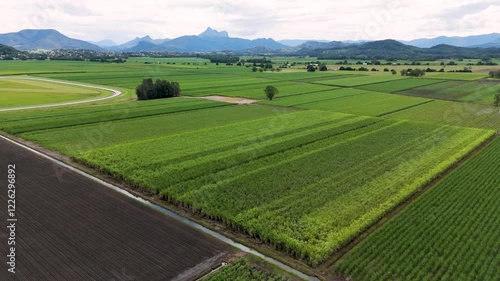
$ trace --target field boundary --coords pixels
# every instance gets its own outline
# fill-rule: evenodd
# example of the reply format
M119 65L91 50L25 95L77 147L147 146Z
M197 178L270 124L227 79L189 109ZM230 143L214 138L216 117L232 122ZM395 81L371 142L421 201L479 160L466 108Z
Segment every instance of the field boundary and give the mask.
M146 198L143 194L137 193L133 193L116 185L110 183L102 179L88 173L80 169L55 158L55 157L47 154L9 137L3 134L0 134L0 138L12 143L48 160L56 164L72 171L117 192L141 203L161 213L188 225L191 227L209 235L222 242L240 250L258 257L273 265L278 267L285 271L290 273L304 280L319 281L317 277L308 275L277 260L261 253L254 249L244 245L222 234L208 228L196 222L154 203Z
M15 107L10 108L0 109L0 112L28 109L32 109L50 107L60 106L67 105L72 105L91 102L106 100L120 96L124 93L120 91L113 89L100 86L96 86L77 83L66 81L62 81L50 79L42 78L38 78L26 76L17 76L11 75L13 76L0 76L0 79L9 78L13 78L17 79L41 81L46 82L67 85L87 88L103 90L114 93L110 96L108 96L99 98L79 100L70 102L66 102L49 104L35 105L31 106Z
M377 117L384 117L384 116L399 112L412 108L416 107L429 103L436 101L434 100L427 100L429 101L424 101L424 102L412 105L402 108L392 111L381 114L376 116Z
M449 175L453 171L462 165L471 158L479 153L490 144L498 137L498 134L494 134L487 139L474 149L468 153L424 186L414 192L401 202L368 227L344 246L332 254L328 259L318 266L324 268L329 269L340 259L366 238L388 222L390 220L398 215L410 204L433 187L440 181ZM342 281L348 280L338 274L335 280Z

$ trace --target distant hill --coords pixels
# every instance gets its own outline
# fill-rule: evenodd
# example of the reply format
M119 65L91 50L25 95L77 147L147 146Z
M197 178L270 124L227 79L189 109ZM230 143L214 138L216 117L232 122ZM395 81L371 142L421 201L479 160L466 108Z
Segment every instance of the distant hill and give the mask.
M404 44L395 40L384 40L369 42L362 44L353 44L345 45L339 44L330 48L326 48L320 45L320 48L314 49L311 48L312 45L305 45L305 47L297 50L291 54L306 56L304 55L315 56L325 59L350 59L369 60L373 58L380 59L413 60L425 60L467 58L479 58L500 57L500 48L469 48L452 46L443 44L435 46L431 48L421 48Z
M307 42L313 42L326 43L330 41L325 40L310 40L292 39L286 39L284 40L278 40L277 42L290 47L296 47Z
M492 33L490 34L478 35L462 37L450 37L442 36L434 38L429 38L417 39L409 41L400 41L403 43L414 46L424 48L428 48L442 44L450 45L460 47L481 47L485 48L492 47L500 47L500 33Z
M117 46L119 45L113 41L109 39L104 39L106 40L103 40L95 42L90 41L88 42L96 45L102 48L107 48Z
M136 52L141 51L145 52L150 51L164 51L187 52L202 52L225 51L242 51L258 47L262 47L268 49L278 49L285 48L288 47L271 39L266 39L262 38L253 40L229 37L228 33L225 31L218 31L208 27L206 30L198 35L188 35L169 40L164 40L161 42L158 40L153 40L148 36L141 38L137 38L116 48L126 52Z
M136 37L136 38L128 42L124 43L120 45L109 48L107 49L114 51L123 51L125 50L130 51L134 51L137 49L141 49L141 47L136 48L139 44L143 46L151 45L150 50L151 50L155 49L151 46L155 46L170 40L171 39L152 39L149 35L141 38L140 37ZM146 43L152 43L150 44L144 44Z
M203 38L225 38L229 37L228 33L225 31L220 31L220 32L211 28L212 27L208 27L205 31L198 35L198 37Z
M20 53L22 52L12 47L0 44L0 56L15 56Z
M102 51L104 50L100 47L82 40L74 39L68 37L53 29L28 29L17 32L0 34L0 44L4 44L21 50L29 50L44 49L48 50L61 49L81 49L98 51Z
M340 41L338 41L322 42L318 41L308 41L296 47L299 49L308 49L312 50L317 49L327 49L344 47L350 45Z

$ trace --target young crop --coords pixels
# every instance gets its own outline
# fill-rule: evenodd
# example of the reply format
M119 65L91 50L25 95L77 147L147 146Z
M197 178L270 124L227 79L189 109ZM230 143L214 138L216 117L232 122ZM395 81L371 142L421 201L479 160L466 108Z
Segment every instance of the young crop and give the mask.
M497 215L499 211L500 199L498 189L500 185L500 174L496 171L500 165L500 140L497 139L479 154L464 164L406 208L403 213L393 219L357 246L334 266L335 270L358 280L386 280L390 279L405 280L496 280L498 276L498 258L500 222Z

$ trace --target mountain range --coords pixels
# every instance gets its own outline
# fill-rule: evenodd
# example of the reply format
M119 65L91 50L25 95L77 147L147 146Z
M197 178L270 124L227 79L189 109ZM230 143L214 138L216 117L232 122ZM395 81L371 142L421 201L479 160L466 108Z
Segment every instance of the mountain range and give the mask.
M257 47L263 47L273 49L280 49L288 47L271 39L264 39L264 38L252 40L239 38L231 38L226 31L218 31L208 27L205 31L197 35L187 35L172 39L158 39L154 40L148 36L141 38L136 38L133 40L115 47L110 48L109 50L129 52L167 51L184 52L202 52L225 51L241 51Z
M454 37L438 36L440 37L431 38L417 39L409 41L400 41L405 44L423 48L428 48L436 46L442 44L450 45L460 47L476 47L483 48L496 47L500 47L500 33L490 33L492 34L474 35L475 36L460 37L456 36Z
M276 41L270 38L262 38L254 40L230 37L226 31L218 31L209 27L205 31L197 35L187 35L172 39L154 39L149 36L138 37L128 42L119 45L108 39L97 42L91 42L70 38L53 29L29 29L0 35L0 44L10 46L20 50L35 50L42 49L46 50L63 49L80 49L100 51L141 52L162 51L185 52L203 52L226 51L256 53L261 52L265 53L300 54L316 53L314 54L329 53L324 50L330 50L329 54L341 54L345 52L351 53L358 49L370 52L370 48L366 49L370 42L303 40L286 40ZM425 39L417 39L409 41L398 41L405 44L397 45L391 41L391 48L403 49L411 53L420 53L422 52L404 47L408 45L420 48L430 48L443 45L472 48L500 48L500 33L487 34L463 37L440 37ZM455 53L463 53L462 51L455 49ZM388 49L393 52L398 50Z
M104 51L104 49L94 44L81 40L70 38L53 29L26 29L18 32L0 34L0 44L10 46L20 50L35 50L42 49L46 50L63 49L82 49L98 51Z

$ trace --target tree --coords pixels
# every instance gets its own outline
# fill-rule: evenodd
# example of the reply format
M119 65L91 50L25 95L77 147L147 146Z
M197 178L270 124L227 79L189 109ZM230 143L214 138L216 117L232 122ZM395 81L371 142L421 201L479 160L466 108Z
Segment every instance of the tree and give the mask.
M309 72L313 72L317 69L313 66L315 65L309 64L307 67L307 71Z
M391 69L391 73L394 75L398 74L396 73L398 72L394 69Z
M327 71L328 69L325 63L322 63L319 68L320 71Z
M253 66L252 69L253 72L257 72L257 70L258 70L256 66Z
M277 88L273 86L269 85L264 89L264 93L265 92L267 98L269 98L269 100L272 100L274 96L278 94L279 92Z
M143 79L142 84L138 85L136 89L137 100L143 100L163 98L176 97L180 96L180 92L181 92L180 88L179 83L175 82L169 82L165 80L158 79L154 84L151 78Z
M500 93L497 93L494 98L495 98L494 104L496 107L500 106Z

